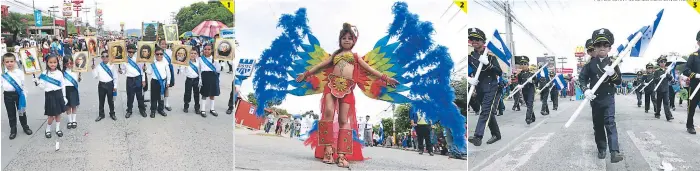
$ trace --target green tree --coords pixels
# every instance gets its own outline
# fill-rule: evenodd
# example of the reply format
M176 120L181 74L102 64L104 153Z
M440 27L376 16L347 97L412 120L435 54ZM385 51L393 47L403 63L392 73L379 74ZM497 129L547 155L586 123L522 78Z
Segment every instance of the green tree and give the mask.
M252 92L247 95L248 100L253 106L257 106L257 100Z
M393 120L390 118L385 118L381 120L381 122L384 127L384 133L387 138L389 135L393 135L394 131L393 130ZM378 127L377 130L378 132Z
M1 23L1 27L3 31L7 31L11 33L12 35L11 39L7 41L8 48L9 47L14 46L15 42L18 40L18 36L22 31L26 30L27 26L26 22L22 22L24 18L24 21L28 21L29 16L23 15L18 13L10 12L8 16L2 17Z
M396 130L398 133L408 131L411 129L409 114L411 107L411 105L407 104L402 104L395 109L394 117L396 118Z
M176 16L177 23L179 32L178 35L179 35L185 32L190 31L203 21L210 20L218 21L222 22L228 26L233 26L233 16L221 3L217 2L208 3L202 2L197 2L199 3L194 3L189 6L181 8L178 12Z
M145 29L145 35L143 36L144 38L144 40L155 40L157 35L156 34L156 28L152 25L148 25Z
M319 119L319 115L316 114L312 111L314 110L310 110L301 115L303 117L308 117L306 116L310 115L315 119Z
M451 86L455 89L455 93L456 97L455 102L459 109L462 114L466 114L467 112L467 96L468 92L467 87L468 89L468 84L466 80L466 78L464 78L460 80L454 80L451 82Z
M164 35L163 24L164 23L158 23L157 34L158 40L163 39L165 39Z

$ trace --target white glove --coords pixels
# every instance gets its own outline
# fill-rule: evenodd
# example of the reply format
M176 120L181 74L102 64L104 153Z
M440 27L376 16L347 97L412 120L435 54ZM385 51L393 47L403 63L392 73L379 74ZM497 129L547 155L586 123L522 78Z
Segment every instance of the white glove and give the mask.
M32 78L33 82L38 83L38 79L36 78Z
M515 87L518 89L521 89L525 86L523 85L519 85Z
M645 86L647 86L651 83L644 83Z
M469 84L476 86L478 83L479 82L478 79L474 78L472 78L468 77L467 80Z
M526 81L526 83L532 83L532 78L528 78Z
M586 90L584 93L584 94L586 98L587 99L591 100L595 98L596 96L592 90Z
M490 62L489 63L487 55L481 55L479 59L478 59L480 63L484 65L488 65Z
M63 95L63 99L66 104L68 101L65 95L64 97Z
M700 78L700 74L696 74L695 77L696 79Z
M665 72L664 74L660 75L660 79L664 79L666 76Z
M198 83L198 84L201 89L202 85L202 82L201 77Z
M615 72L614 68L611 67L611 66L607 66L603 69L605 70L605 74L608 76L611 76L615 74Z

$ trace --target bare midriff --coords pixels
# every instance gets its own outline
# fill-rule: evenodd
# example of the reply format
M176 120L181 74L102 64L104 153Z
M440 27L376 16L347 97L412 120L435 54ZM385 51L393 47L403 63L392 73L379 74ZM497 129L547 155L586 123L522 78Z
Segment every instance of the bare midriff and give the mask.
M350 52L343 52L337 55L336 55L333 62L334 66L333 73L331 74L338 76L348 79L352 79L353 78L354 66L356 63L354 56L355 55Z

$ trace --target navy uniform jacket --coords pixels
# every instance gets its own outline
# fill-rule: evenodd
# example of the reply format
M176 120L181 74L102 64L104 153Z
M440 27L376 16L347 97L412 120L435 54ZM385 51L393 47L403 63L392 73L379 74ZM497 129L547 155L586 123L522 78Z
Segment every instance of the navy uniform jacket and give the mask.
M497 60L496 56L491 53L487 54L489 61L489 65L483 65L482 70L478 79L480 84L481 83L490 83L498 79L498 76L502 75L502 71L500 65ZM476 70L478 67L480 63L478 59L479 59L480 55L477 51L473 51L468 57L468 65ZM474 77L475 72L473 72L470 76L470 77ZM492 86L496 86L498 85L494 85Z
M583 91L587 90L593 87L602 76L605 72L604 67L605 67L612 63L611 58L607 57L602 60L596 57L592 57L588 63L584 65L579 76L579 82ZM616 89L615 85L620 85L622 81L620 76L621 76L620 70L618 66L614 67L615 74L607 77L594 94L599 96L600 95L613 95L616 93Z
M540 84L538 84L538 89L540 89L544 88L544 86L551 80L547 77L540 77L540 79L538 79L538 83L542 83ZM548 88L552 86L550 85L549 85Z
M649 85L644 88L644 92L647 93L652 92L655 85L653 83L653 75L651 74L644 74L642 78L642 81L645 83L649 83Z
M651 90L653 90L660 81L661 83L656 91L659 92L668 92L669 82L670 78L671 80L671 75L667 75L662 81L660 78L660 76L665 73L665 71L661 69L659 69L654 72L654 81L647 87L651 87Z
M700 50L697 51L689 55L687 62L685 66L685 70L683 71L683 75L688 76L690 80L690 87L696 87L698 83L699 80L695 78L696 74L700 73ZM691 93L693 92L688 92Z
M518 74L517 79L518 77L518 83L521 84L525 83L529 77L530 78L533 74L534 75L531 71L522 71ZM538 83L538 79L534 78L533 78L532 82L524 85L523 90L534 90L535 87Z

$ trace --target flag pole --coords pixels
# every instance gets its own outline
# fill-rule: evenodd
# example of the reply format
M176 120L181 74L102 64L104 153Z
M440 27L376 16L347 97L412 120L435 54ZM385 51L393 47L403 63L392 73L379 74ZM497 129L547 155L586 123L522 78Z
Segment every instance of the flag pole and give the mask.
M520 89L516 87L513 91L511 91L509 96L506 98L508 99L512 98L513 95L521 90L522 89ZM531 80L537 75L535 74L529 77L527 82L522 84L519 85L523 85L523 86L529 82L533 81ZM539 68L537 72L534 72L539 74L541 71L542 70L548 65L548 62L546 63L540 68Z
M654 91L658 91L656 90L658 89L660 85L662 80L660 79L658 83L656 85L654 89ZM671 69L671 67L669 67L665 69L665 74L668 75L670 73ZM676 60L674 60L671 65L671 66L675 67L676 63Z
M554 79L551 79L547 84L546 83L544 87L543 85L543 88L537 91L535 95L540 94L542 90L543 90L548 87L552 82L553 84ZM556 78L560 75L562 74L559 73L555 75L554 78Z

